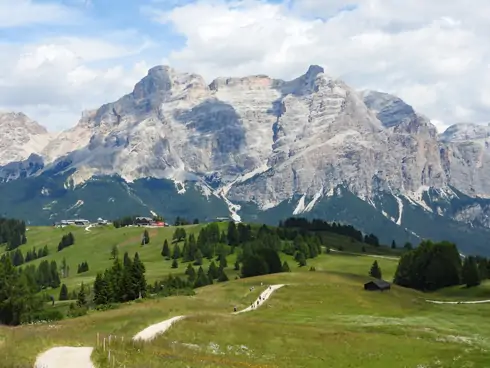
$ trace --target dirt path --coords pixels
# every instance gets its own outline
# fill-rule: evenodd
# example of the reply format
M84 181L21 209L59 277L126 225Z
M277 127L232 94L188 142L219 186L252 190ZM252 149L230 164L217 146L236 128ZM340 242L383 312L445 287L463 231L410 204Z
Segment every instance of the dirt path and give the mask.
M133 340L151 341L159 335L165 333L173 324L187 317L185 316L176 316L156 324L152 325L141 331L133 337ZM272 285L267 288L252 305L253 305L253 309L251 306L240 311L231 314L237 314L251 311L256 309L264 303L271 295L274 291L284 286L284 284L279 285Z
M150 326L141 331L133 337L133 340L151 341L159 335L165 333L172 325L185 317L186 316L177 316L164 321Z
M440 301L430 300L426 300L426 302L427 302L435 304L477 304L490 303L490 300L469 301Z
M46 351L38 356L35 363L34 368L64 368L68 367L73 368L95 368L91 361L91 356L93 349L92 347L56 347Z
M93 350L93 347L56 347L46 351L38 356L35 363L34 368L95 368L90 358ZM164 333L173 325L177 322L187 317L185 316L176 316L156 324L150 326L141 331L133 337L133 341L141 341L148 342L154 339L159 335ZM269 286L259 297L253 304L254 308L251 306L240 311L231 314L237 314L252 311L263 305L266 300L271 296L274 291L284 286L283 284Z
M128 245L135 242L141 242L142 237L140 234L139 236L135 236L124 241L116 245L118 248L121 247ZM150 239L151 238L156 237L158 234L157 230L153 230L149 232Z
M398 261L400 259L399 257L391 256L387 256L371 254L362 253L358 253L341 251L334 249L330 249L330 251L336 253L352 255L359 256L364 256L377 258L390 260L394 260Z
M280 284L276 285L272 285L268 287L265 291L261 293L258 299L250 306L240 311L235 312L232 314L237 314L252 311L256 309L260 306L271 296L274 291L284 286L284 284Z

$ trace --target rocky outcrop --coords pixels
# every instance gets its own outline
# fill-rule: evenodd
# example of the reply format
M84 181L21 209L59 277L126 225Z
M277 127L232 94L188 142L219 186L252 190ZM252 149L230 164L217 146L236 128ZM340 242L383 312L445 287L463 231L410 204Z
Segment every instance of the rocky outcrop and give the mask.
M22 113L6 112L0 112L0 166L13 162L22 161L26 159L32 154L40 154L44 148L52 138L45 128Z

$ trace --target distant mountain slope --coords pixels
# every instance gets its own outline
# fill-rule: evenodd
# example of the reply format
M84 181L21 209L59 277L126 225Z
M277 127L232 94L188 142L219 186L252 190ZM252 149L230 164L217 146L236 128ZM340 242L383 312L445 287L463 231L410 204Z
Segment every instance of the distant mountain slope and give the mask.
M488 247L490 180L487 127L459 123L440 135L430 121L396 96L374 91L357 92L342 81L329 77L320 66L310 66L305 74L291 81L278 80L261 75L238 78L217 78L208 85L200 75L179 72L167 66L152 67L130 93L95 110L84 112L78 125L52 138L38 151L11 158L12 145L3 149L3 164L0 168L0 191L7 194L0 205L13 215L20 214L37 221L78 213L87 216L116 216L142 211L154 211L173 216L178 214L202 219L228 213L237 220L259 218L269 223L293 215L323 214L329 220L350 221L364 231L386 230L386 240L415 241L420 238L445 236L465 242L473 249ZM42 129L26 128L19 137L44 136ZM55 185L55 196L45 194L50 185ZM473 234L478 238L478 245L470 245Z

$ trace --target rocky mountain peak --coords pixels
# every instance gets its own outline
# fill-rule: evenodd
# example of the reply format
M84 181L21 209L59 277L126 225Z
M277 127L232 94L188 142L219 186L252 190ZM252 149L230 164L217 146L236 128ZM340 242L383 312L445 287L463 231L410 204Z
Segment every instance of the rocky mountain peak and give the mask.
M447 128L444 132L439 135L439 140L446 142L461 142L473 140L484 140L490 138L490 123L486 125L473 124L469 123L459 123L451 126Z
M0 166L12 162L21 161L26 159L33 153L40 153L49 142L52 137L45 128L35 121L31 119L23 113L17 112L0 112Z

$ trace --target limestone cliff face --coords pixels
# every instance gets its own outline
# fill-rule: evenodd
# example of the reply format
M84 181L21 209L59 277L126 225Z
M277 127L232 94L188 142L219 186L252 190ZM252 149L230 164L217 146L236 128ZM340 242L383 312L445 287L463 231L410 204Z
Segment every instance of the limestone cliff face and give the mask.
M325 74L323 68L311 65L304 75L292 81L277 80L261 75L238 78L217 78L208 85L200 75L179 72L167 66L156 66L129 93L116 101L84 113L76 126L36 146L28 143L46 135L46 130L24 116L0 115L0 165L20 161L17 165L9 164L9 178L16 178L15 169L24 170L26 175L54 167L76 170L71 179L78 185L95 175L119 175L128 181L146 177L168 178L178 182L193 180L212 187L215 194L233 202L254 202L263 210L296 196L311 199L298 212L310 210L321 196L328 196L341 184L368 203L381 191L402 197L429 210L422 197L430 187L448 195L454 195L452 187L469 196L490 196L489 143L490 127L467 124L455 125L439 136L429 119L421 115L396 96L373 91L359 92ZM465 221L478 219L485 224L487 208L463 207L453 216ZM19 154L15 151L21 146L29 147ZM39 155L30 157L30 164L26 160L32 152ZM4 139L9 134L14 138Z
M32 120L22 113L6 112L0 112L0 166L5 165L11 162L21 161L26 159L32 154L39 154L48 143L52 137L48 134L47 130L36 122Z

